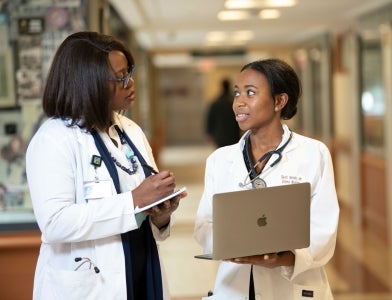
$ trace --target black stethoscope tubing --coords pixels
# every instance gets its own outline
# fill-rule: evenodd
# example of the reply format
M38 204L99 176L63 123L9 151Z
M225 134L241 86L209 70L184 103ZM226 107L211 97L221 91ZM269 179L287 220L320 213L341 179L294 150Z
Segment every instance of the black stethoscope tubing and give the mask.
M270 164L270 168L274 167L275 165L281 161L282 157L282 153L286 146L288 145L292 138L292 131L290 131L290 134L288 140L280 147L278 149L272 150L266 153L258 159L256 163L253 165L250 157L249 140L249 135L245 138L244 155L245 161L249 172L248 176L252 179L260 175L261 174L257 174L256 169L257 165L259 164L269 157L270 157L275 154L278 155L274 162Z

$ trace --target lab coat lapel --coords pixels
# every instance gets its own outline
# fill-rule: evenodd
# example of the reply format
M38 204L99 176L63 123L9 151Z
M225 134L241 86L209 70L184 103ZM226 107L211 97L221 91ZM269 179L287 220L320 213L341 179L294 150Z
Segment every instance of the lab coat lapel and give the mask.
M233 179L229 182L233 182L233 188L237 190L238 189L240 188L239 184L243 182L248 173L243 157L242 150L244 145L244 141L242 138L236 145L236 146L231 149L227 156L227 163L228 169L229 175L228 173L229 178Z

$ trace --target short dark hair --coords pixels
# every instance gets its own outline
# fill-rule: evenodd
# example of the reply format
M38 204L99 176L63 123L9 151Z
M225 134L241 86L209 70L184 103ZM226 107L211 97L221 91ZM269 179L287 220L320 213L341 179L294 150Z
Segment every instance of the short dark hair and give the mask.
M260 60L249 63L242 67L241 72L247 69L251 69L262 73L266 78L268 82L272 98L284 92L288 95L288 101L286 105L282 110L281 114L281 118L285 120L291 119L297 112L297 104L302 92L301 82L293 68L283 60L273 58L269 59Z
M128 67L134 64L134 60L128 48L120 41L111 36L93 32L84 31L72 34L63 41L56 52L48 74L43 96L43 110L48 117L51 117L71 120L70 126L77 125L88 130L95 128L99 129L103 129L109 126L112 118L112 113L109 106L113 91L110 87L110 83L116 88L114 81L108 81L111 75L109 59L108 56L110 51L116 50L120 51L125 55L128 62Z

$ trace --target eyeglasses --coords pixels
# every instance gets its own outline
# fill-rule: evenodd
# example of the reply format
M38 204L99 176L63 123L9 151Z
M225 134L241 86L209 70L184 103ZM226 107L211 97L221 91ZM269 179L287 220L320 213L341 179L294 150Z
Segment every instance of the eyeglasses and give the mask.
M135 68L135 67L136 66L132 65L128 74L127 73L124 77L118 78L112 78L108 80L119 82L122 82L122 86L125 90L128 86L131 78L132 78Z

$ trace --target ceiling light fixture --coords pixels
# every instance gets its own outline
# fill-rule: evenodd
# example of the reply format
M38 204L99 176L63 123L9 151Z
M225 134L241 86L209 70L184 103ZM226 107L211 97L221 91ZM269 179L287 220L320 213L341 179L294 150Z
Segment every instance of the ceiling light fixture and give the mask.
M264 19L275 19L279 18L281 14L279 10L275 9L264 9L259 12L259 18Z
M210 31L212 32L208 32L205 39L209 42L219 42L223 41L227 39L227 35L226 32L220 31Z
M237 31L230 32L218 31L212 31L207 34L205 39L206 43L210 44L221 43L239 43L246 42L254 38L254 32L249 30L241 30Z
M243 20L251 17L251 15L250 13L246 11L234 10L226 10L218 13L218 19L222 21L237 20Z
M226 9L251 9L269 7L291 7L296 5L297 4L297 0L226 0L225 4L224 5Z
M249 30L240 30L238 31L232 32L229 36L229 38L238 41L248 41L254 38L254 32Z

